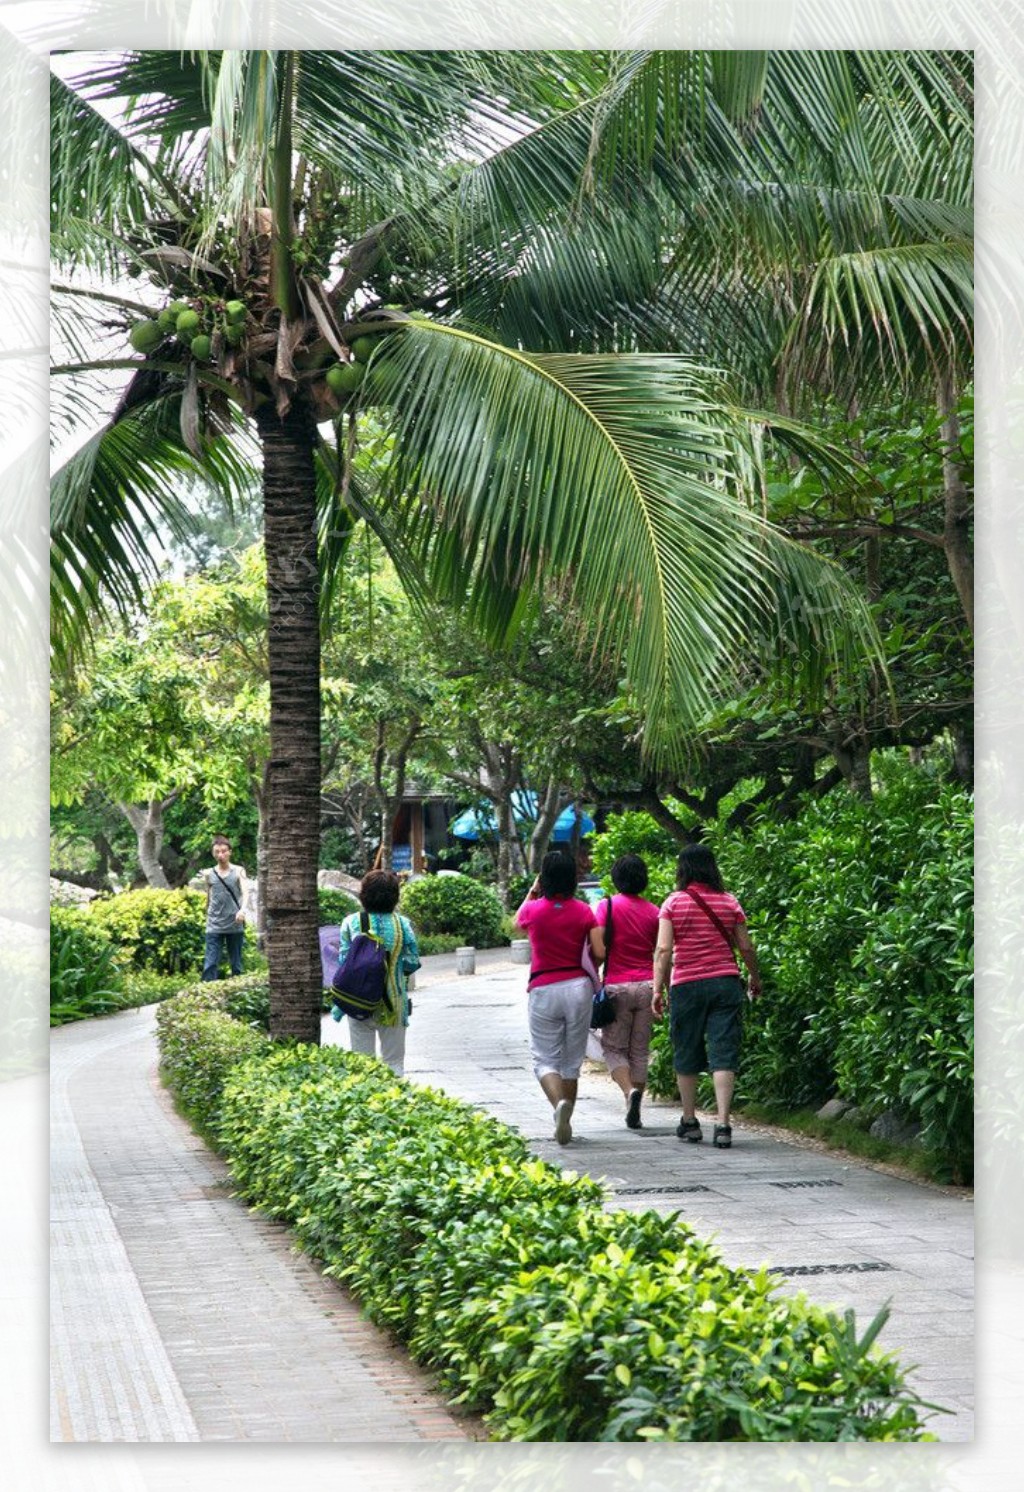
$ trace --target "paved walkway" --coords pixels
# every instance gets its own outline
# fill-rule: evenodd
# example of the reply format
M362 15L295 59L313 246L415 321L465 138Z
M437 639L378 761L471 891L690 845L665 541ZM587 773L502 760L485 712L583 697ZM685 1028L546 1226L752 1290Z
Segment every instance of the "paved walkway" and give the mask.
M287 1230L249 1212L232 1198L224 1167L174 1114L156 1079L152 1009L58 1029L52 1043L51 1439L63 1441L461 1441L477 1432L444 1409L425 1376L364 1320L346 1293L291 1251ZM899 1354L920 1393L956 1411L931 1425L943 1440L970 1440L973 1420L973 1210L969 1201L734 1126L734 1150L724 1153L676 1141L677 1107L650 1104L640 1133L625 1130L618 1089L598 1070L584 1074L570 1147L551 1139L549 1111L529 1070L523 992L525 970L498 950L478 955L476 976L457 977L451 956L427 960L414 996L406 1075L478 1104L524 1132L542 1157L606 1179L612 1206L678 1211L701 1233L714 1234L728 1263L775 1267L783 1289L802 1289L822 1303L854 1308L862 1328L885 1299L894 1307L881 1341ZM326 1019L324 1042L343 1040L344 1027Z

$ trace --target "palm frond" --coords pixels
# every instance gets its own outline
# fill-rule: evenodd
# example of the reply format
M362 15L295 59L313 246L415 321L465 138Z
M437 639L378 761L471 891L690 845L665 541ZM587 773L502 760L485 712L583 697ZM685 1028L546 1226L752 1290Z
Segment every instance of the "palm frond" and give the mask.
M201 463L181 447L179 392L143 404L93 436L56 471L51 483L51 626L56 656L69 659L88 637L97 619L110 610L126 614L142 601L146 583L155 578L166 537L184 537L195 525L186 500L189 488L199 481L217 488L227 502L252 486L253 468L225 437L207 442Z
M783 373L790 385L827 375L832 382L852 386L868 372L876 384L906 385L930 376L933 381L941 365L962 367L969 363L973 306L973 262L969 243L914 244L841 255L824 260L810 280L801 308L782 350Z
M763 418L736 409L718 374L676 357L526 355L457 331L413 324L388 339L372 362L369 381L396 411L397 445L390 480L392 493L407 496L396 512L396 526L418 556L434 592L465 606L472 621L496 636L509 625L508 598L551 581L563 587L598 639L624 658L630 686L646 710L648 750L671 755L753 650L770 634L780 649L807 641L807 616L815 615L818 680L832 660L873 647L873 630L862 603L838 571L828 570L827 586L811 560L782 557L786 544L765 524L755 499ZM779 438L811 447L815 437L794 425L779 428ZM791 585L786 611L779 606L778 591ZM494 615L495 594L505 611Z
M83 265L95 271L115 275L122 269L121 245L139 224L178 208L153 160L120 128L98 112L86 96L52 73L50 80L51 131L50 188L51 214L51 251L58 264Z

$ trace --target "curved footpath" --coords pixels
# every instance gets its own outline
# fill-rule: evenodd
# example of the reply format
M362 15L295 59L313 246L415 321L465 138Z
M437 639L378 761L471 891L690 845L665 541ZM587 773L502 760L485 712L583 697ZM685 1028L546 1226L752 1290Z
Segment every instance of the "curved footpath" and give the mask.
M153 1011L149 1008L52 1032L51 1438L60 1441L463 1441L476 1431L447 1412L423 1373L361 1316L348 1295L291 1250L289 1233L232 1199L225 1168L174 1113L157 1079ZM677 1211L702 1235L714 1235L727 1263L774 1268L784 1290L800 1289L824 1304L854 1309L862 1331L883 1302L893 1303L881 1344L897 1353L920 1394L952 1410L929 1424L942 1440L970 1440L973 1432L973 1209L969 1200L734 1125L733 1151L681 1144L674 1135L678 1107L650 1103L641 1132L625 1129L619 1093L598 1068L584 1074L569 1147L553 1143L548 1109L529 1069L524 1006L525 969L509 964L507 949L477 954L477 975L458 977L451 955L428 959L417 980L406 1076L479 1105L523 1132L544 1159L605 1179L613 1207ZM344 1040L343 1026L324 1020L324 1043Z

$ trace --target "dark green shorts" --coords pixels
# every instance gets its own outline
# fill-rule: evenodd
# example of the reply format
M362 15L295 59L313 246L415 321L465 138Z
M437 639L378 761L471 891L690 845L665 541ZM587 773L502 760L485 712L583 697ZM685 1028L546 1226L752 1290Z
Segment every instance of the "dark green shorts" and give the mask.
M670 1026L674 1071L691 1076L702 1071L736 1071L739 1062L744 994L742 980L737 976L720 976L681 983L670 988Z

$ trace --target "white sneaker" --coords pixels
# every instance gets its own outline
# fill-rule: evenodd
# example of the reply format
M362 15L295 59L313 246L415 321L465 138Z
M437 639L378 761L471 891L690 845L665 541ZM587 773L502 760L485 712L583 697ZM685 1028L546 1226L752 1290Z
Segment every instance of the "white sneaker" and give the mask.
M570 1120L571 1112L571 1106L568 1100L563 1099L555 1106L554 1113L555 1126L554 1131L554 1136L557 1142L562 1145L568 1144L572 1138L572 1132Z

